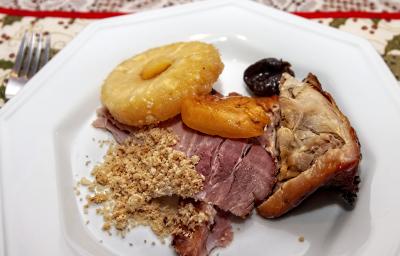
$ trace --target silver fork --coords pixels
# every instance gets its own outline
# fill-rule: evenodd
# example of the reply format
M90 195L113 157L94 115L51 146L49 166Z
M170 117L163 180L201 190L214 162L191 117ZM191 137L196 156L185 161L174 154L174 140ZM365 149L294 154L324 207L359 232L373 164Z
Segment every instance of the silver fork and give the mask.
M34 75L48 62L50 53L50 36L34 33L25 32L17 53L16 60L11 72L10 77L5 90L6 98L9 99L15 96L33 75Z

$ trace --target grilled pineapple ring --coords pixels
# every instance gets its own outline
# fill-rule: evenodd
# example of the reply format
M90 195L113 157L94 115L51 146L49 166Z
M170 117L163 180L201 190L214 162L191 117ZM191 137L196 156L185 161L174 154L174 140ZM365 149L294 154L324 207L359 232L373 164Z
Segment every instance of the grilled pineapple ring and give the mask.
M212 45L200 42L180 42L148 50L123 62L116 67L107 78L102 86L101 97L102 102L108 109L115 119L124 124L135 126L155 124L175 116L180 113L182 99L187 96L206 94L210 92L214 83L224 68L216 48Z

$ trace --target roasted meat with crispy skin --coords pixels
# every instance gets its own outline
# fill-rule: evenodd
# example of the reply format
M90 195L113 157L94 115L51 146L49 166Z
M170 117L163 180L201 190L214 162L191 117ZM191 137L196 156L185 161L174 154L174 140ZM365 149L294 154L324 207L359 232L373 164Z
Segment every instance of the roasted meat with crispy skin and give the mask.
M277 148L280 154L278 181L272 194L258 208L258 213L267 218L272 218L280 216L296 206L320 187L329 185L337 187L346 194L347 199L352 200L352 196L357 192L359 180L357 174L357 168L361 158L360 147L356 134L349 121L338 108L331 95L323 90L317 78L311 74L301 83L287 73L281 79L280 90L281 94L279 100L281 112L280 126L277 131Z

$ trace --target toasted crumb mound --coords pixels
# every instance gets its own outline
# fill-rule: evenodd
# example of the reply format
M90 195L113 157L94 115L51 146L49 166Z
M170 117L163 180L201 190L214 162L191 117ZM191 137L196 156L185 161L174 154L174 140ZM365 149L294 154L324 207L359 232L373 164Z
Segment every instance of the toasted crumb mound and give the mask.
M172 148L177 142L177 137L166 129L158 128L150 128L136 133L123 144L112 144L104 158L104 162L94 167L92 174L95 180L91 182L83 177L80 184L87 186L92 195L87 197L88 206L94 204L99 206L97 213L102 215L104 220L103 230L108 231L114 227L123 234L131 227L138 225L149 225L157 235L161 237L193 229L200 224L210 219L211 213L204 212L197 209L195 204L183 199L188 198L201 191L204 177L196 172L195 166L200 159L196 156L188 157L183 153Z

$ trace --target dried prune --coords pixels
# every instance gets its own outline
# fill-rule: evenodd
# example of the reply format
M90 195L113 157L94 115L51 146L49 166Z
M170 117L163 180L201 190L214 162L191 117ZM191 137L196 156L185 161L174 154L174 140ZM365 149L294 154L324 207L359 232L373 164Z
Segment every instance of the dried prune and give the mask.
M294 76L294 72L290 69L291 65L290 63L285 61L274 58L266 58L258 61L251 65L245 70L244 75L244 81L248 87L255 95L260 96L266 96L279 95L279 84L282 74L286 72Z

